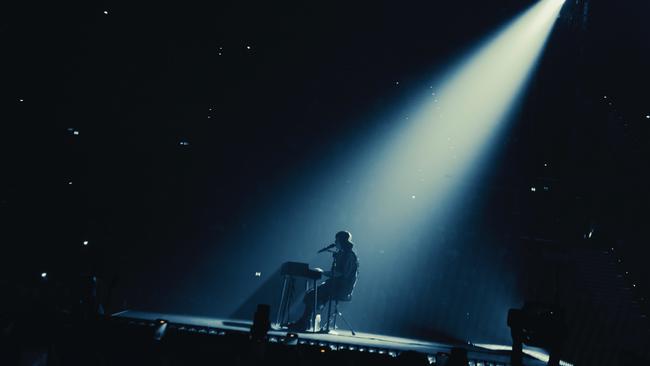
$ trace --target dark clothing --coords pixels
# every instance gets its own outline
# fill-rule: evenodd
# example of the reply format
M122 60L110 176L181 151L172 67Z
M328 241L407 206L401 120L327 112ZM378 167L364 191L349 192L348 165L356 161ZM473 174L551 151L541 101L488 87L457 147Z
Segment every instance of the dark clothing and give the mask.
M333 254L333 267L332 276L324 282L318 286L317 301L318 310L331 298L333 300L349 300L351 296L357 280L358 272L358 260L356 255L352 249L351 243L340 250ZM312 315L314 308L314 290L310 289L304 296L303 301L305 305L305 309L301 318L298 322L301 324L307 324Z
M352 294L357 278L358 272L358 260L356 255L352 249L352 243L348 247L335 253L334 256L333 277L327 280L326 282L331 282L334 290L333 295L338 298L346 297Z

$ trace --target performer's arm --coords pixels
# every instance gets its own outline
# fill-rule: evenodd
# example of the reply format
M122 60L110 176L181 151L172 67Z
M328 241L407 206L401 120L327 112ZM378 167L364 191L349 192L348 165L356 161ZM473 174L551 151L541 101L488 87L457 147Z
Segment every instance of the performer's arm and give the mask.
M341 269L341 275L349 278L353 275L356 270L355 261L355 256L352 254L347 256L344 265Z
M328 271L324 272L324 275L331 278L338 277L350 276L354 273L355 269L354 262L355 260L353 255L348 255L340 266L337 265L337 268L333 271Z
M341 277L342 275L343 274L339 271L335 270L336 271L327 271L323 272L324 275L331 278L337 277Z

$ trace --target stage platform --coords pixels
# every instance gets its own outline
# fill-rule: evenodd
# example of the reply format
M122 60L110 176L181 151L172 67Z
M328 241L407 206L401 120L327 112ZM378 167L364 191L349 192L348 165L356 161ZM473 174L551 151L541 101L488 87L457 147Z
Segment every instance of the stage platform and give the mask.
M316 345L336 350L342 349L373 353L383 353L395 356L405 351L414 351L426 354L432 364L439 363L435 360L451 353L452 347L466 348L470 366L501 366L510 364L510 351L508 346L468 344L452 344L359 332L354 335L348 330L339 328L335 332L325 333L303 332L295 333L290 337L287 329L271 329L268 333L268 342L288 343L289 338L295 344L305 344ZM168 322L169 326L182 331L216 336L235 333L249 333L253 322L246 320L213 318L197 316L125 310L111 315L112 320L140 325L149 325L153 326L156 320L162 319ZM524 352L524 365L531 366L545 365L548 357L544 351L536 348L526 348ZM570 365L563 362L562 365Z

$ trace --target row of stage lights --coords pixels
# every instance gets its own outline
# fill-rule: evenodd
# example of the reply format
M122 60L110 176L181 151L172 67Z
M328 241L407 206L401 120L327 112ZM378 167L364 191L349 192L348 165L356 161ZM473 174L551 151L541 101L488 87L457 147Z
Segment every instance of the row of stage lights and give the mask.
M298 334L290 332L283 336L273 335L268 335L266 338L267 343L282 344L289 346L302 346L317 347L320 353L324 353L340 351L348 351L372 354L385 355L389 357L398 357L402 351L385 348L363 346L330 342L319 341L299 338ZM230 335L242 335L246 334L245 332L208 327L194 326L170 323L163 319L158 319L154 321L129 319L120 319L117 321L130 326L146 327L154 329L154 338L159 341L162 339L167 331L172 330L180 333L197 334L201 335L222 337ZM468 360L468 366L507 366L504 364L481 360ZM441 352L437 354L426 354L429 364L436 364L444 358L448 358L449 354Z

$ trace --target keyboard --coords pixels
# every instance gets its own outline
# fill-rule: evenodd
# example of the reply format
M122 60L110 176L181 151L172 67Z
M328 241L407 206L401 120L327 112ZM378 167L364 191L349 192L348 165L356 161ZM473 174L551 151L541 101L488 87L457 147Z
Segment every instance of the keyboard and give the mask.
M296 262L284 262L281 268L281 275L285 276L300 277L306 278L312 280L317 280L321 278L323 271L319 269L310 269L308 263Z

